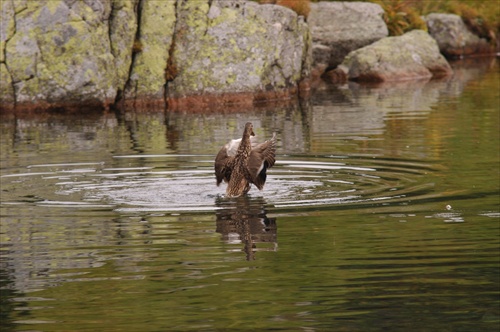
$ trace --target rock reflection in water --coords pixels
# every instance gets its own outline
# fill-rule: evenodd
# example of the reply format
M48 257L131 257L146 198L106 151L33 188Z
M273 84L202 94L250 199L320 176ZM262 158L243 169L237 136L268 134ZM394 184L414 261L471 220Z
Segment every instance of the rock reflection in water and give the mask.
M216 199L216 205L222 208L216 211L216 231L222 235L222 239L228 244L243 243L247 260L254 260L256 251L277 251L277 229L276 218L268 218L266 214L265 205L265 199L261 197L255 198L245 196L232 199L231 200L220 198Z

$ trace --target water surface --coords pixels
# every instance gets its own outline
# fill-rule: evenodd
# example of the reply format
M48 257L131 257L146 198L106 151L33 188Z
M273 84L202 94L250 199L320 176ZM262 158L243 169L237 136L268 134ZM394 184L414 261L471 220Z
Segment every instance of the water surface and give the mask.
M499 72L498 59L454 63L455 77L444 81L412 82L372 87L355 85L319 87L309 102L291 103L286 107L262 105L248 112L226 112L215 108L210 114L151 110L97 113L80 116L58 113L1 115L1 241L0 278L2 331L169 331L260 330L304 331L497 331L500 327L500 203ZM247 120L253 122L258 139L265 140L276 131L278 139L277 161L262 192L253 188L245 198L225 199L225 186L216 187L212 159L227 139L239 137Z

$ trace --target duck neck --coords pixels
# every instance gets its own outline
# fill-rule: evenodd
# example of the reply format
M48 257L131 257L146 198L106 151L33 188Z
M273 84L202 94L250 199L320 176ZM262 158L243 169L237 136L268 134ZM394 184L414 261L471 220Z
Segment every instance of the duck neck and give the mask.
M251 143L250 136L247 134L243 135L243 136L239 146L238 149L237 155L240 155L244 157L248 157L251 151Z

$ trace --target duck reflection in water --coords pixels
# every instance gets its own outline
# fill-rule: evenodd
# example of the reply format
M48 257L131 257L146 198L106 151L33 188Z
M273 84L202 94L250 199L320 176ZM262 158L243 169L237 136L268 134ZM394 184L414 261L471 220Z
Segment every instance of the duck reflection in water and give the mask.
M247 260L254 260L256 251L277 251L277 231L276 218L268 218L266 214L264 197L253 198L246 196L231 199L231 200L220 198L216 199L216 205L222 208L216 211L216 231L222 235L222 239L228 244L243 243ZM258 244L260 248L257 248Z

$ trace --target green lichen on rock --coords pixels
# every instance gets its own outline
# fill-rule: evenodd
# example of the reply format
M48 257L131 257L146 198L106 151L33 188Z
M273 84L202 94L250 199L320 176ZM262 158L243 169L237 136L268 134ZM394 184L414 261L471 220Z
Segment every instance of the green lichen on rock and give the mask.
M0 103L15 103L15 97L11 75L5 63L5 52L7 41L11 39L15 32L15 8L13 2L9 0L10 1L2 1L0 11Z
M203 87L208 83L206 80L213 76L209 72L216 61L216 48L217 46L213 37L207 33L208 26L207 17L209 8L208 1L188 1L186 2L179 2L177 9L177 20L175 34L175 48L172 54L177 67L178 74L169 86L169 95L175 92L182 94L191 91L203 91ZM200 66L205 69L200 71Z
M4 63L0 63L0 103L13 103L15 102L15 98L14 91L12 83L11 76L5 64Z
M121 90L125 99L162 99L165 95L165 85L168 84L168 97L226 93L273 91L296 87L299 80L308 74L310 65L310 37L306 22L288 8L272 5L262 5L242 0L166 1L116 0L68 1L64 0L16 1L6 0L2 2L1 40L2 90L6 95L13 94L17 102L35 104L40 101L52 103L113 102Z
M112 101L116 96L114 59L110 49L109 34L107 23L111 10L111 3L107 1L95 1L88 5L83 2L74 2L71 6L62 1L29 1L25 10L16 13L16 33L6 44L6 62L16 88L16 99L20 102L34 102L41 100L52 102L61 101L69 102L91 100Z
M166 71L169 54L169 48L171 47L175 22L175 2L171 1L144 1L142 3L139 33L139 38L136 42L140 45L141 49L136 51L135 57L125 94L126 98L163 98Z
M6 1L1 1L0 6L1 4L0 13L0 62L5 62L5 57L4 55L6 43L15 33L15 8L12 0L8 0Z
M272 5L259 5L253 2L235 1L216 1L209 1L186 2L178 10L178 22L176 30L176 48L174 54L175 62L180 64L179 75L169 85L169 97L173 98L206 93L258 92L273 89L278 90L295 86L303 76L303 65L309 66L311 62L305 61L309 48L308 29L304 21L288 8Z
M111 53L113 54L116 71L116 84L117 90L124 90L128 77L132 60L132 56L133 46L138 26L136 8L139 0L113 0L112 12L109 21L109 35L111 46Z

